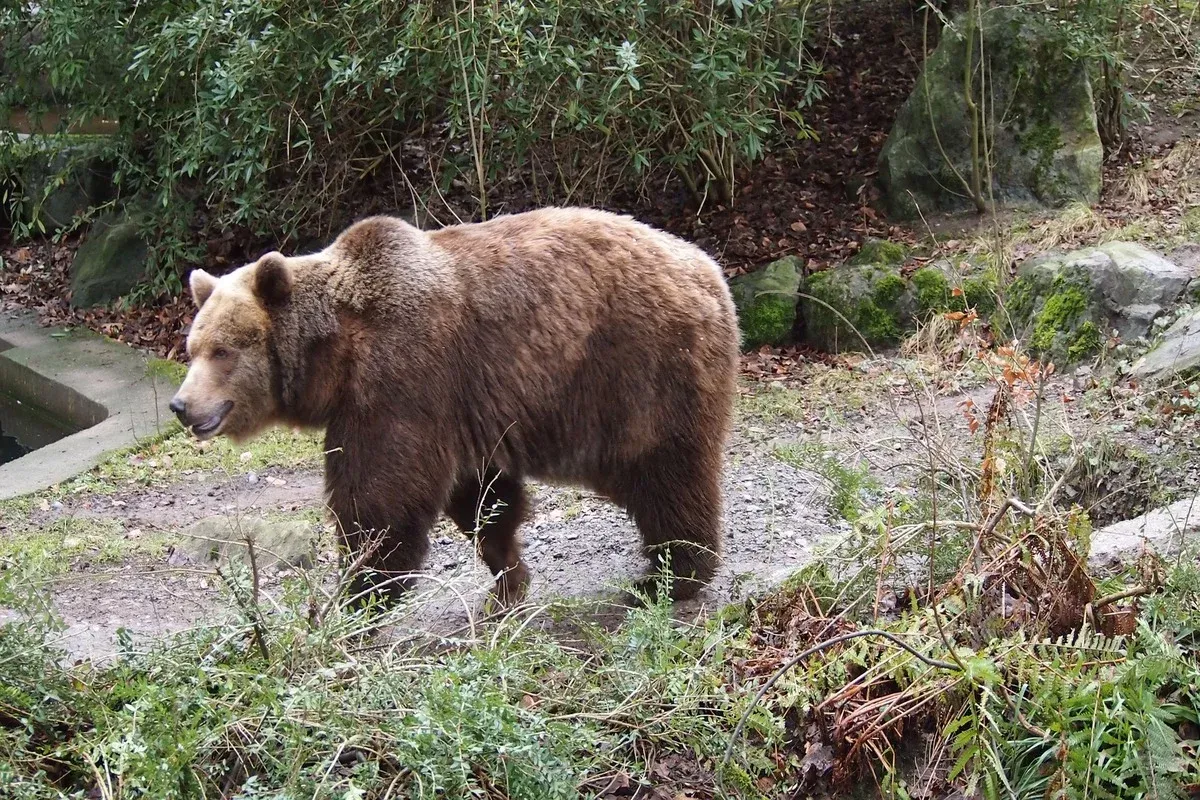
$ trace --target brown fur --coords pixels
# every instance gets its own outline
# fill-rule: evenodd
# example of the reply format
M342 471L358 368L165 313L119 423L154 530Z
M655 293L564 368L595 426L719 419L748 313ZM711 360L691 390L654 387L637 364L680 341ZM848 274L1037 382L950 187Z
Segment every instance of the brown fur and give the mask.
M627 510L640 528L648 556L669 555L673 597L688 597L714 574L721 547L720 470L731 420L738 338L735 312L719 268L699 248L628 218L582 209L548 209L425 233L391 217L357 222L321 253L289 259L274 253L219 280L197 271L191 283L200 309L188 342L193 364L176 400L185 423L209 425L232 403L219 427L198 433L245 438L274 423L325 427L327 496L347 546L357 551L371 533L382 532L382 545L367 562L375 573L392 577L419 570L428 547L427 532L443 510L465 531L477 532L482 558L499 577L497 591L504 602L521 596L528 579L515 534L528 508L521 480L531 478L583 486L610 498Z

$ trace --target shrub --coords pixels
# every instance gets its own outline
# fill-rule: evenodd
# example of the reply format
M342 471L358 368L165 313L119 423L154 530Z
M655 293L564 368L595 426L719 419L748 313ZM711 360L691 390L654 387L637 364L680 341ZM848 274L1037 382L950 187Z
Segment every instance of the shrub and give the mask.
M491 2L484 3L279 0L206 0L132 4L119 0L47 0L35 10L11 3L0 15L5 68L16 73L0 93L0 109L46 106L39 88L45 77L78 119L100 115L119 120L118 177L125 192L153 199L178 239L194 217L210 229L240 226L259 236L322 238L343 224L351 206L407 207L422 176L435 192L470 192L478 217L490 214L496 184L524 184L522 196L533 202L602 201L617 188L640 184L663 170L675 170L698 195L730 196L735 166L759 158L784 117L800 122L796 110L818 92L803 52L806 0L710 0L684 4L659 0Z

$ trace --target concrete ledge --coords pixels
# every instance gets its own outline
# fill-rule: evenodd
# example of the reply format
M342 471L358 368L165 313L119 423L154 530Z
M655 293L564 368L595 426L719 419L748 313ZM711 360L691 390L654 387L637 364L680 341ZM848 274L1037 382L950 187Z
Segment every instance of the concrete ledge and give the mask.
M92 333L40 327L31 314L0 312L0 390L22 401L39 407L81 430L0 467L0 501L44 489L87 471L115 451L136 445L139 441L168 431L174 422L166 405L178 386L172 379L151 369L149 356L125 345Z

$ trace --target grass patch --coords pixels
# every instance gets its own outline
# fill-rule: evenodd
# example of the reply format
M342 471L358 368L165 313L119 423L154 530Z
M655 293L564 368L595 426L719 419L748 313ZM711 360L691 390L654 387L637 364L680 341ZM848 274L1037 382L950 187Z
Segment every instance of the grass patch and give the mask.
M85 567L97 567L120 564L135 556L162 557L168 545L168 539L164 534L140 531L136 537L127 538L125 529L117 520L87 517L61 517L38 525L28 524L6 527L5 534L0 540L0 565L20 564L34 567L48 578Z
M822 445L811 443L782 445L774 450L775 457L795 467L815 472L827 480L831 486L831 506L843 517L851 522L857 520L862 510L871 500L871 495L880 489L879 483L869 473L865 464L847 466L832 452Z
M466 640L442 641L420 637L381 649L363 641L367 619L329 604L318 575L288 580L279 609L268 613L247 601L227 624L180 635L146 653L128 652L106 668L64 668L50 643L56 623L42 612L24 623L9 623L0 643L0 777L12 797L33 798L91 794L116 797L206 797L429 798L504 797L520 800L598 796L613 785L687 796L706 786L748 697L729 690L729 663L749 656L743 628L715 621L699 626L678 624L664 604L631 612L615 632L606 632L566 605L546 610L529 609L478 627ZM747 797L764 796L755 780L779 771L770 754L782 745L785 725L770 712L758 711L750 727L763 756L726 772L727 781ZM0 603L43 608L0 573ZM549 615L572 625L570 646L541 630ZM249 585L235 575L229 585L250 598ZM312 608L327 610L315 622Z
M764 421L786 420L791 421L800 421L805 419L812 406L805 394L798 390L775 384L754 386L749 392L738 396L736 407L738 415L743 418Z
M105 494L132 487L153 486L169 484L199 472L211 472L216 475L233 476L261 470L268 467L291 468L317 466L324 452L320 435L309 433L297 433L287 429L274 428L243 446L239 446L222 437L200 443L174 423L174 429L163 438L117 454L84 475L62 485L54 494L71 494L78 493Z

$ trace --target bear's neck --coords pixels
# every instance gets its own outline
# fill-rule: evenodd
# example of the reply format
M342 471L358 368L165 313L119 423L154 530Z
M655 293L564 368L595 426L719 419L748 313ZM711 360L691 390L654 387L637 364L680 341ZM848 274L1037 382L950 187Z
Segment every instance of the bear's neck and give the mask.
M289 304L272 316L272 331L270 351L272 389L282 422L307 427L324 427L339 401L347 382L348 361L345 357L342 333L334 305L320 291L306 291L303 285L297 287Z

